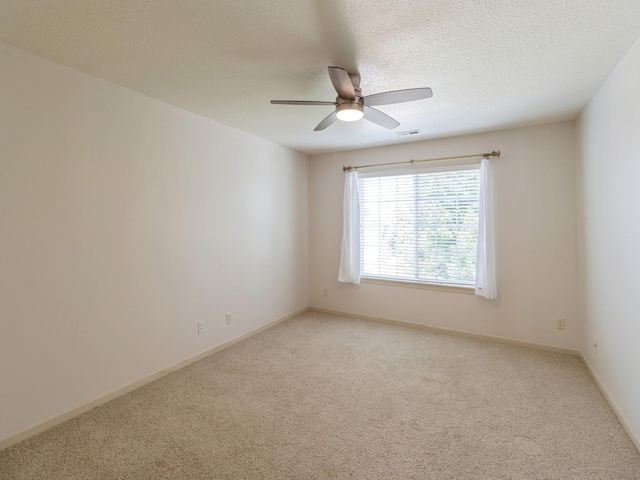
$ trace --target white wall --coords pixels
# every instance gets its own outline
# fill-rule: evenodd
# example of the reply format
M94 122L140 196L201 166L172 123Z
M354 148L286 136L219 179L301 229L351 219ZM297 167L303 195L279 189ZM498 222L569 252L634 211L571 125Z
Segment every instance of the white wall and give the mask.
M308 305L308 157L114 85L0 44L0 321L0 436L1 440L191 356ZM205 334L197 335L197 320L207 321ZM234 312L231 326L224 325L226 311Z
M575 234L575 172L572 122L539 126L363 150L313 156L310 162L310 304L314 307L398 320L567 348L577 348L578 340ZM342 224L343 165L359 165L485 152L496 149L502 150L502 157L495 160L498 273L499 298L492 302L470 295L394 286L341 284L337 282ZM555 317L566 317L566 331L555 329ZM323 297L323 288L329 289L329 297Z
M638 40L600 89L580 116L577 126L577 147L580 219L579 223L581 298L583 325L581 330L580 349L635 437L636 444L640 446L640 280L640 113L640 40ZM592 346L596 338L600 346L596 349Z

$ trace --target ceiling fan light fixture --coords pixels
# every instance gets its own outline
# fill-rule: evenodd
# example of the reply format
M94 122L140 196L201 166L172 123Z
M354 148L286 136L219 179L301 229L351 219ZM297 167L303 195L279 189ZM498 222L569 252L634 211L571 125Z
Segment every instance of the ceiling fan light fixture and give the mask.
M338 119L342 121L351 122L359 120L364 116L364 111L363 107L360 103L356 102L346 102L338 105L336 109L336 115Z

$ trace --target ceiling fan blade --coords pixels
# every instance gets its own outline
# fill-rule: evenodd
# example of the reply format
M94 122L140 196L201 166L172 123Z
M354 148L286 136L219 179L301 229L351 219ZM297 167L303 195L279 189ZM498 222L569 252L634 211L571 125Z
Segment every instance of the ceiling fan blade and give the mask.
M380 126L390 129L395 128L401 124L391 117L380 111L370 107L364 105L364 118Z
M331 81L340 98L348 100L355 100L355 91L350 77L346 70L342 68L329 66L328 70Z
M336 104L335 102L315 101L307 101L285 100L271 100L270 104L291 105L326 105L335 106Z
M333 124L337 119L337 117L336 112L333 112L324 119L315 127L314 131L320 131L325 129L329 126Z
M432 97L433 93L431 88L425 87L427 88L418 88L384 92L363 97L364 104L367 106L372 106L393 104L407 102Z

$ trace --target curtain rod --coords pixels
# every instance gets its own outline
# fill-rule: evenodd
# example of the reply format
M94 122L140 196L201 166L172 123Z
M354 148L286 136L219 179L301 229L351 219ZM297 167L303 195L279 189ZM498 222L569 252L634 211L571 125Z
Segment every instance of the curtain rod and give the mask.
M470 158L480 157L484 158L495 157L500 157L500 150L499 150L488 153L482 153L458 156L435 158L418 160L414 160L399 162L386 163L371 165L366 165L351 167L353 166L343 166L343 171L346 172L353 170L357 170L362 168L366 168L384 166L419 163L431 161L444 160L448 160Z

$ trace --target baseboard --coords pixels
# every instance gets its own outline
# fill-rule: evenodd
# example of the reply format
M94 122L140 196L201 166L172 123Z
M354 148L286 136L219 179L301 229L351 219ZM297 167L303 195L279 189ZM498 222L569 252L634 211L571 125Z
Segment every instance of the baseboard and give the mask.
M580 357L588 371L596 383L639 452L640 450L640 439L631 428L628 422L605 388L585 356L577 350L569 349L547 345L521 341L513 339L408 322L378 317L357 314L315 307L306 307L297 311L268 323L258 328L213 347L148 376L142 378L96 399L51 418L32 427L0 441L0 451L107 402L132 391L226 348L267 329L301 314L308 310L389 324L398 325L467 337L474 338L568 354Z
M601 391L635 446L640 453L640 439L631 428L629 423L607 391L585 356L578 350L570 349L542 344L521 341L513 339L451 329L384 318L357 314L332 310L310 306L309 310L319 312L384 323L388 324L404 326L432 331L485 340L543 350L552 351L572 355L581 358L588 371Z
M25 430L0 441L0 451L63 422L88 411L111 400L121 396L206 357L231 346L247 338L303 313L308 310L308 306L297 311L268 323L258 328L206 350L164 369L135 381L134 382L59 415L53 417Z
M490 341L536 349L556 352L576 356L581 356L578 350L537 343L527 342L509 338L452 329L385 318L332 310L310 306L308 310L337 315L389 324L398 325L460 336Z
M640 453L640 439L631 428L629 423L605 388L587 359L581 352L580 356L585 366L614 412L625 430Z

